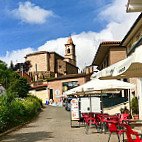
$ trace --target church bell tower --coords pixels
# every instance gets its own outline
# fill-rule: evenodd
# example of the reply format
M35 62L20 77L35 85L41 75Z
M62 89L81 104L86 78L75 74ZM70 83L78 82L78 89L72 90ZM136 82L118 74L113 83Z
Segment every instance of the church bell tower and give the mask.
M75 46L71 37L70 35L68 38L67 44L65 44L65 58L64 56L65 60L66 61L76 66L76 59L75 50Z

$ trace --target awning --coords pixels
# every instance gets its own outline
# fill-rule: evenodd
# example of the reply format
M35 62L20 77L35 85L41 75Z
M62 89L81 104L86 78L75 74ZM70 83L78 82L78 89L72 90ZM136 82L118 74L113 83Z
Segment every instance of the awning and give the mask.
M128 0L127 6L127 10L125 11L130 12L141 12L142 10L142 0Z
M133 89L136 87L134 86L136 85L132 84L118 80L105 80L93 79L91 80L86 83L82 85L72 89L68 91L64 92L64 94L69 95L74 94L78 94L84 92L86 94L94 93L95 94L109 93L113 92L114 93L118 93L117 91L123 90L126 89Z
M138 47L137 47L135 51L132 55L125 59L110 66L96 73L94 73L91 77L91 78L108 79L114 79L129 78L133 78L142 77L142 45Z

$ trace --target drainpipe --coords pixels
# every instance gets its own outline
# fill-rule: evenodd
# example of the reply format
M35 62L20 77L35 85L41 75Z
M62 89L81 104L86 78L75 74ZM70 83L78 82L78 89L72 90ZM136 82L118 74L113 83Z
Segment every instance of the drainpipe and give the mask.
M139 38L129 51L127 54L127 56L128 56L139 46L142 41L142 36L139 37Z

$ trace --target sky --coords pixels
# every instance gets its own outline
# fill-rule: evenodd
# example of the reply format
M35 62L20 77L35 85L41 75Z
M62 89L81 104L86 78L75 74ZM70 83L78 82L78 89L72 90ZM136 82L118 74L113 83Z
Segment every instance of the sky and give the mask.
M65 45L70 34L76 47L77 65L81 71L85 66L91 65L96 52L100 42L105 41L118 41L122 40L129 30L140 13L126 13L126 8L127 0L28 0L30 1L22 0L0 0L0 60L4 61L9 65L12 60L14 64L20 62L24 62L24 58L26 54L38 51L54 51L63 56L65 55L65 48L64 43Z

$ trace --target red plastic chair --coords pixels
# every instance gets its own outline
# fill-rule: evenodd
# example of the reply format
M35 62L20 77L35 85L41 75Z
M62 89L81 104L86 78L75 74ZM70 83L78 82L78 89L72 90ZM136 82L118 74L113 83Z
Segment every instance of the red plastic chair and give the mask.
M130 126L127 124L123 124L123 125L126 129L127 142L142 142L142 139L138 136L142 136L142 134L141 134L137 132L132 130ZM131 135L137 136L136 137L136 139L132 139Z
M120 142L120 137L122 133L126 132L126 130L119 130L116 125L119 124L120 126L119 121L112 120L110 121L106 121L106 125L107 125L110 132L109 135L108 142L110 141L111 135L112 133L116 133L118 138L118 142Z
M115 122L116 125L120 127L121 126L120 123L120 118L118 116L114 115L108 115L110 116L105 116L103 122L103 130L105 134L107 128L106 127L106 123L109 122Z
M96 130L98 125L96 119L94 116L95 115L89 114L82 114L82 118L83 117L85 122L86 134L88 134L89 129L92 124L94 124L96 126Z
M127 117L130 115L128 114L121 114L120 120L121 124L122 122L128 120Z

